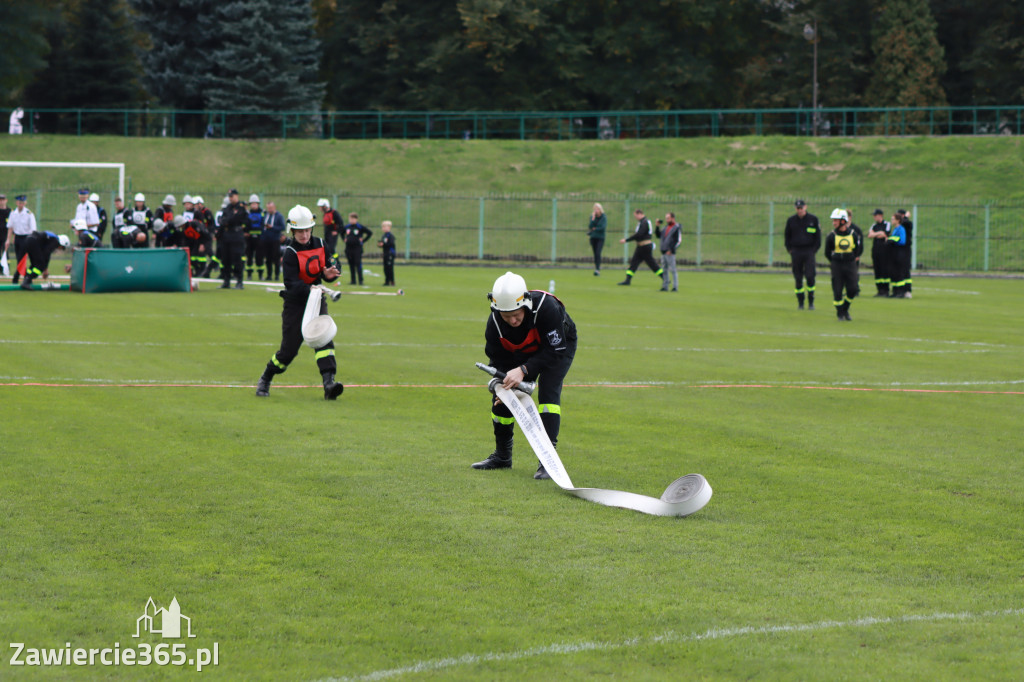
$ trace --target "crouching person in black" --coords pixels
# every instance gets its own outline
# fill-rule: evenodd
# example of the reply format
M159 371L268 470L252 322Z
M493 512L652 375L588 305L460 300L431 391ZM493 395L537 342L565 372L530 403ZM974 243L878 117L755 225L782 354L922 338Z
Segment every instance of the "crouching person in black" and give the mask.
M525 281L521 276L507 272L496 280L489 297L492 311L485 329L485 349L490 365L506 373L503 385L509 389L523 381L538 381L538 411L552 445L557 445L560 426L560 398L564 379L572 363L577 346L577 330L562 302L547 292L527 289ZM495 398L492 405L492 419L496 445L495 451L484 460L473 464L475 469L499 469L511 467L514 419L505 404ZM551 478L541 464L534 475L537 480Z
M71 244L69 237L63 234L58 235L49 231L35 231L28 235L25 241L25 253L18 267L19 272L23 277L20 287L25 290L31 290L33 280L37 277L47 277L49 264L52 253L58 249L65 249L70 248Z
M284 300L282 316L282 339L280 348L271 358L257 384L256 396L268 397L271 381L275 375L283 373L297 354L303 342L302 320L312 285L336 280L340 273L335 264L325 268L328 262L323 241L311 233L314 223L312 212L306 207L299 205L289 211L287 223L293 238L287 243L282 260L284 279L284 290L279 293ZM315 359L322 377L325 400L335 400L344 390L343 384L335 382L336 364L333 339L315 350ZM321 304L320 315L327 314L327 304L325 299Z

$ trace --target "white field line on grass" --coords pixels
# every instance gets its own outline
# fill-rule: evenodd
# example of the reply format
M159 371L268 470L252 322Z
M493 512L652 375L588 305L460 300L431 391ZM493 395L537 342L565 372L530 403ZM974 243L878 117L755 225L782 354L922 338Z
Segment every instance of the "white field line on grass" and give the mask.
M660 635L645 637L636 637L615 642L603 641L588 641L547 645L517 651L468 654L455 657L419 661L403 667L379 670L356 676L322 678L319 682L369 682L394 678L425 672L433 672L490 662L508 662L543 656L568 655L592 651L611 651L655 645L682 644L742 637L853 629L878 626L949 621L972 621L1003 617L1015 617L1024 615L1024 609L1005 609L977 612L918 614L890 617L866 617L845 621L828 620L811 623L765 626L746 626L730 628L713 628L703 632L686 634L669 631Z

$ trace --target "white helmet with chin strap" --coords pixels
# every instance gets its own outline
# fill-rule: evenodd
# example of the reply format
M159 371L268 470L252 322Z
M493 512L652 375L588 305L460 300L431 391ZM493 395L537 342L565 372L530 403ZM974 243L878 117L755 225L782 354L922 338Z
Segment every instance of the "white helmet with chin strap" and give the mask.
M287 224L289 231L308 229L313 229L315 222L312 212L306 207L302 205L297 205L289 211L288 215Z
M848 214L846 210L837 208L832 211L830 219L837 220L848 221L849 219Z
M524 278L509 271L497 278L491 291L488 295L492 310L499 312L510 312L524 307L532 310L532 302Z

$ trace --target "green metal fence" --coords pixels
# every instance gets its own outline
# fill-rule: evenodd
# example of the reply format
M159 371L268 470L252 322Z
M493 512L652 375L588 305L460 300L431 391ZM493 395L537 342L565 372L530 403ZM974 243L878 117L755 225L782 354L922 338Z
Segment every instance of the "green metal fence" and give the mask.
M354 194L334 189L242 188L276 204L283 213L299 202L317 212L316 199L324 197L344 215L356 211L360 221L379 235L381 220L392 220L400 258L409 261L553 263L586 267L593 261L586 230L593 203L602 203L609 221L603 261L611 265L626 263L633 244L618 245L618 239L634 231L633 209L641 208L653 219L674 211L683 228L683 241L677 256L680 264L707 267L731 266L758 269L789 266L784 244L784 224L793 211L791 198L723 196L547 195L542 194L478 195L444 193L408 194ZM954 201L928 202L905 198L878 199L825 197L807 197L809 208L826 226L833 207L852 209L853 219L867 233L875 207L883 209L888 217L899 207L909 211L914 222L914 266L917 271L1024 272L1024 237L1019 218L1024 203ZM69 220L74 214L77 187L52 187L7 191L8 197L24 192L43 229L69 232ZM130 190L145 192L153 209L168 192L176 195L179 206L184 193L203 194L211 211L219 209L222 190L197 187ZM104 207L110 212L115 191L112 184L97 189ZM870 248L867 244L862 262L870 266Z
M887 136L920 135L1020 135L1024 129L1024 105L976 107L838 108L819 108L816 122L811 108L673 110L659 111L493 112L410 111L400 112L351 111L303 111L265 112L135 109L27 109L25 119L25 132L77 135L94 134L177 137L374 139L393 138L441 139L511 139L530 140L657 138L752 135Z

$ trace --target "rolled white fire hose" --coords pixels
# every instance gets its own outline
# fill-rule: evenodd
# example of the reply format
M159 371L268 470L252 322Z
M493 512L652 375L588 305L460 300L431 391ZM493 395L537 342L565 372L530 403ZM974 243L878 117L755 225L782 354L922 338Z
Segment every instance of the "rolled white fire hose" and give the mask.
M659 516L687 516L700 510L710 501L713 490L701 474L689 474L672 481L659 499L628 492L593 488L575 488L546 432L535 404L529 394L504 388L499 379L492 379L489 386L494 393L510 410L537 456L554 482L567 493L603 505L628 509Z
M301 330L305 343L315 349L320 348L333 340L337 332L337 325L330 316L320 314L321 303L325 293L335 301L340 297L340 293L327 288L321 285L312 285L301 324Z

